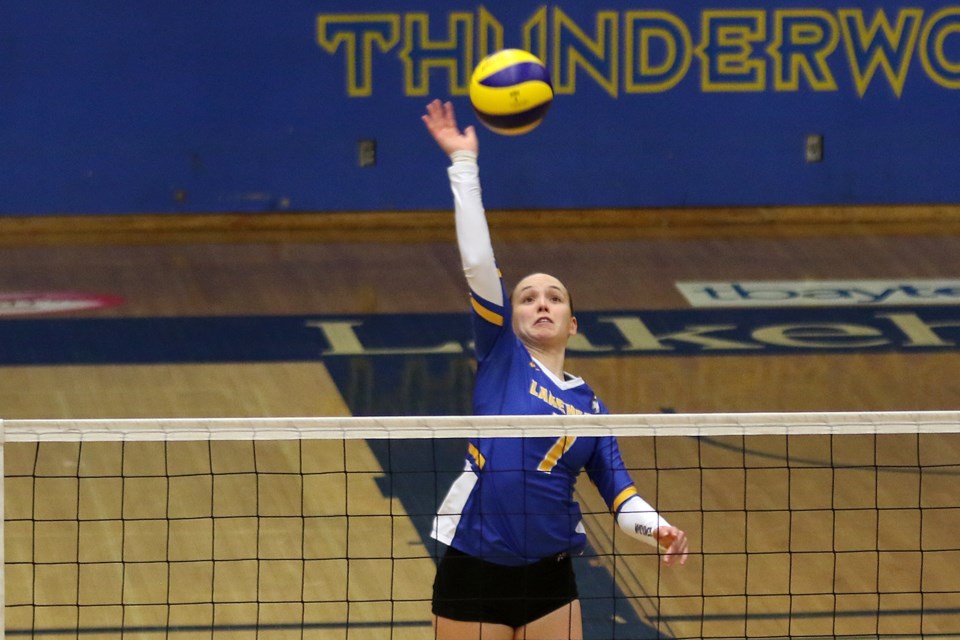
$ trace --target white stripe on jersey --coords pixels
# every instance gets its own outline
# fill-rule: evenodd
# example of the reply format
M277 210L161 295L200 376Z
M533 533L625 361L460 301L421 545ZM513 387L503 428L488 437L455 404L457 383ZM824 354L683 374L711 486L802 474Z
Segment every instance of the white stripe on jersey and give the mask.
M478 480L478 476L472 469L469 461L466 461L464 470L451 487L439 508L432 527L431 537L448 546L451 544L456 533L465 504Z

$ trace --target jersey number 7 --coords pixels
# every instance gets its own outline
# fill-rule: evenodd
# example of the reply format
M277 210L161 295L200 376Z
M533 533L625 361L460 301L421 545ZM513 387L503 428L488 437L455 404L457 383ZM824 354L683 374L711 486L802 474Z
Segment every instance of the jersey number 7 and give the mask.
M546 473L550 473L559 461L563 454L567 452L573 445L576 440L576 436L560 436L550 448L537 467L537 471Z

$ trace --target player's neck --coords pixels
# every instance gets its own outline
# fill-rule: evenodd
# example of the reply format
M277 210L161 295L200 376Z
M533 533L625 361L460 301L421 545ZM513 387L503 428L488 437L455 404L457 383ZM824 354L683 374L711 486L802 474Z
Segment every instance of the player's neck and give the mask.
M546 350L533 346L527 345L528 350L535 359L558 379L563 380L564 373L565 349L555 350Z

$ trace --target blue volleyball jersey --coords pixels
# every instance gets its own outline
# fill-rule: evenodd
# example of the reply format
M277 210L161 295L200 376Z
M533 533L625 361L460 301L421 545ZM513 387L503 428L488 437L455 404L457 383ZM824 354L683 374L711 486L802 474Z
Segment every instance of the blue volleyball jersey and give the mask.
M586 471L613 513L626 499L636 494L632 479L625 468L615 437L474 438L469 441L464 471L454 484L437 513L433 534L435 538L473 556L504 565L523 565L561 553L579 553L586 543L580 508L574 499L574 485L581 468ZM535 415L597 413L608 412L589 386L580 378L559 379L535 360L511 329L509 298L504 291L502 307L481 299L474 293L472 299L478 369L474 393L474 410L477 415Z

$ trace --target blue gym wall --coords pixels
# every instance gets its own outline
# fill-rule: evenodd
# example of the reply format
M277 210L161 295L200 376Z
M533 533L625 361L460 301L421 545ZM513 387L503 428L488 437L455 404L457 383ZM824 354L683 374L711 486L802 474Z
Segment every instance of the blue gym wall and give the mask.
M960 5L941 2L732 2L634 2L619 7L586 0L556 4L495 0L485 2L337 0L167 0L161 3L108 0L6 0L0 8L0 215L169 212L365 211L445 209L451 204L443 173L444 159L424 132L418 118L430 97L453 99L465 124L475 122L465 95L469 72L482 53L504 46L529 48L546 59L558 94L541 128L519 139L481 133L485 201L491 209L959 203L960 199ZM823 162L806 162L804 141L810 133L824 136ZM376 141L375 165L361 167L357 147L360 140Z

